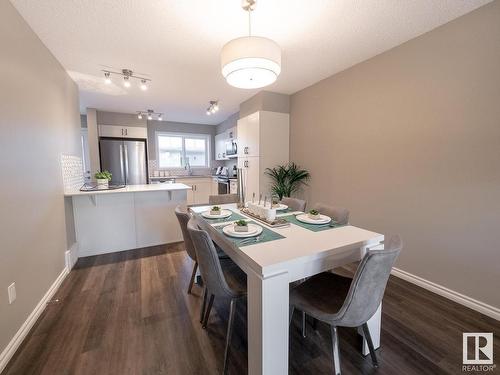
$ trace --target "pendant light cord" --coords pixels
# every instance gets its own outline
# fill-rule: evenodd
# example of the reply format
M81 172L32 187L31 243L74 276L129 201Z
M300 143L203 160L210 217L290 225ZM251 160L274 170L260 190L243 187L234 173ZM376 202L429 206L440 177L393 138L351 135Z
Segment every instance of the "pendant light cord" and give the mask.
M248 19L249 27L248 25L249 31L249 36L251 36L251 9L248 9Z

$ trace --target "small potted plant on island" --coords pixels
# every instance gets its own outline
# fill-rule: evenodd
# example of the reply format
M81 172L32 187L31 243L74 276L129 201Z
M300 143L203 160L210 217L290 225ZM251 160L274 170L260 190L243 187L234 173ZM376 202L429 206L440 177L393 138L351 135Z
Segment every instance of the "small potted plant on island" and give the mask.
M239 220L235 222L234 229L235 232L248 232L248 223L244 220Z
M95 177L97 184L97 188L100 189L108 189L109 187L109 181L111 180L112 176L112 175L109 171L105 170L100 172L95 173L94 177Z
M220 215L221 213L221 208L218 206L213 206L210 210L210 215Z
M311 219L315 220L319 220L321 217L319 211L313 209L308 212L308 217Z

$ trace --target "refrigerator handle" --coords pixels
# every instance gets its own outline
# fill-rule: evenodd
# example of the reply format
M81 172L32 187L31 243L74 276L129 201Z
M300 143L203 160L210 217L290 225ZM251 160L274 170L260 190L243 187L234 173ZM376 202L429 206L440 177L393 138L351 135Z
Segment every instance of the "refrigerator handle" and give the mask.
M119 145L120 155L120 165L121 175L123 176L124 180L125 183L126 179L126 178L124 170L123 150L123 145L121 144Z
M128 151L126 143L124 146L124 152L125 170L125 184L128 184Z

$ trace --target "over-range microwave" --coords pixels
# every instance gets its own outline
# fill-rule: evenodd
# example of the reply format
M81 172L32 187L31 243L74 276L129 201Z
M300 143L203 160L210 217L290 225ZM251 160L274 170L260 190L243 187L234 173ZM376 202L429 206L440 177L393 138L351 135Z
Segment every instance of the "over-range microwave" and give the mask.
M226 157L230 158L237 157L237 142L234 138L233 140L228 140L226 143Z

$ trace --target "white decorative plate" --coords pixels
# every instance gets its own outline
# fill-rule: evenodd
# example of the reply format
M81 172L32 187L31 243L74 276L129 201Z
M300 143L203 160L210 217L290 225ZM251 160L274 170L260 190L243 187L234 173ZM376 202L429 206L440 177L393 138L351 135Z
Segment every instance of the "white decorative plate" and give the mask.
M325 215L320 214L320 218L318 219L313 219L309 218L308 214L301 214L296 216L296 220L309 224L326 224L330 222L331 218Z
M278 206L272 208L274 208L278 211L287 210L288 208L288 206L284 204L280 203L279 202Z
M248 232L238 232L234 231L234 224L230 224L224 227L223 228L223 232L227 235L231 237L241 238L250 237L256 236L262 233L263 229L261 226L251 223L248 224L249 229Z
M209 219L226 218L232 215L232 211L228 210L222 209L220 214L216 215L211 215L210 213L210 209L209 211L205 211L201 213L202 216Z

